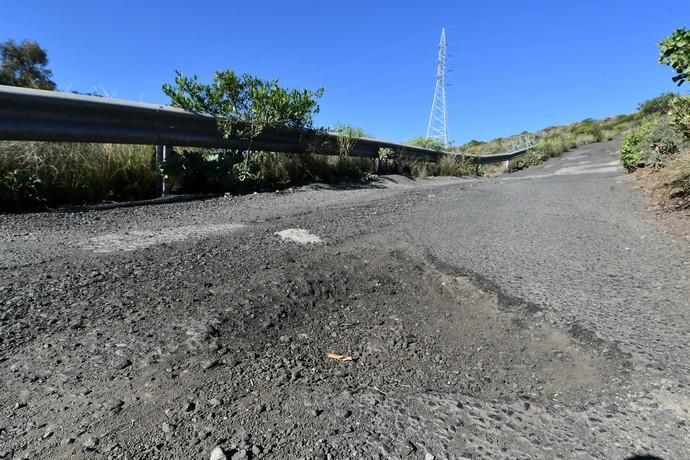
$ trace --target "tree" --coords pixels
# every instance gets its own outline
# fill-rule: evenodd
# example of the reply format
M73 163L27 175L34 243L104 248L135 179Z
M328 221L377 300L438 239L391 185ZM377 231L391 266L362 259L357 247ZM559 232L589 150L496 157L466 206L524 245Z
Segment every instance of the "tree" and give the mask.
M0 84L40 89L53 90L56 88L56 84L51 80L52 76L52 71L47 68L48 59L46 51L33 41L25 40L18 44L13 40L9 39L7 42L0 44L0 56L1 60L0 69Z
M679 86L690 78L690 31L683 28L675 30L672 34L659 43L660 53L659 62L670 66L678 74L672 78Z
M162 88L164 93L171 98L172 105L186 110L211 114L217 118L220 132L226 137L235 135L251 138L255 137L267 127L282 127L308 129L313 128L313 115L319 112L318 99L323 95L323 88L316 91L295 89L289 90L278 85L278 80L265 81L248 74L238 75L231 70L216 72L212 84L199 83L197 76L189 78L177 71L174 84L164 84Z
M440 151L447 150L443 144L440 140L432 138L422 137L418 137L405 142L409 145Z

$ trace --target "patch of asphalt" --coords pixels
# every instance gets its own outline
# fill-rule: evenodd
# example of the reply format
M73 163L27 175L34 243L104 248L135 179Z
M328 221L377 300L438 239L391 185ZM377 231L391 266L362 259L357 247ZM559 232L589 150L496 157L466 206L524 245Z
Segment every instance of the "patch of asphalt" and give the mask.
M200 238L216 234L225 234L244 227L242 224L212 224L208 225L191 225L160 229L156 231L150 231L134 230L122 233L109 233L89 238L80 248L97 253L107 253L123 251L134 251L159 245L168 244L192 238Z
M9 234L25 227L42 237L15 242L31 260L7 264L0 279L0 359L9 371L0 377L0 452L39 458L208 458L217 446L230 457L281 458L622 458L635 453L654 453L664 458L680 458L689 450L686 342L680 332L689 312L681 292L687 271L685 252L638 207L629 183L614 174L587 173L503 182L500 178L393 190L319 191L242 198L242 207L228 199L160 206L151 212L112 210L73 226L49 215L21 216L0 225ZM129 227L165 227L244 222L245 228L181 239L132 251L95 254L77 248L76 241ZM284 244L275 233L286 228L303 228L324 238L322 245ZM672 290L646 290L638 281L648 275ZM326 353L351 355L353 362L328 361ZM61 245L50 260L41 252L59 240Z
M350 186L336 187L318 184L272 193L262 193L240 196L226 196L195 201L176 201L141 207L122 207L73 212L67 211L18 214L0 214L0 270L58 259L90 245L92 241L102 239L131 239L133 235L152 235L149 240L154 241L154 235L167 235L171 237L180 234L179 228L191 229L212 226L254 225L301 215L322 212L334 207L365 204L411 191L428 189L441 185L475 183L473 178L439 178L420 181L414 181L403 176L382 176L366 186ZM161 244L167 239L160 237Z
M501 176L499 180L504 181L544 178L563 175L586 175L597 174L618 175L623 172L619 159L618 141L610 141L603 143L588 145L539 165L509 175Z
M3 376L1 447L29 457L90 458L95 455L184 458L208 456L218 445L230 455L254 451L267 458L373 456L418 458L480 455L499 458L551 455L565 457L587 453L596 457L622 456L635 451L676 452L685 446L667 430L656 431L654 438L627 428L643 419L673 421L648 406L628 407L618 392L631 390L625 358L606 354L549 325L530 308L517 308L518 299L507 299L448 266L426 259L398 227L396 205L376 207L388 221L382 232L370 232L371 221L345 212L338 215L359 233L344 237L325 230L337 242L319 246L284 245L273 233L278 227L237 231L232 240L219 235L136 251L106 254L90 259L71 258L16 270L9 283L12 295L19 294L21 280L41 273L40 283L27 292L28 310L23 316L13 309L13 328L27 335L4 335L3 354L9 373ZM353 356L353 362L328 361L327 352ZM311 216L297 220L302 226L314 228L319 220Z
M690 318L690 250L686 243L673 237L644 207L644 200L619 166L615 172L597 170L597 164L608 169L617 156L616 143L603 143L574 151L555 161L555 166L522 171L508 180L501 178L486 180L461 195L446 189L439 197L438 205L421 208L407 228L411 239L424 242L434 258L479 274L511 296L528 300L542 309L547 320L561 329L581 333L593 340L603 340L630 354L635 364L632 378L646 385L641 397L661 391L668 391L686 401L690 400L690 343L685 339ZM577 175L557 174L575 162L590 161Z

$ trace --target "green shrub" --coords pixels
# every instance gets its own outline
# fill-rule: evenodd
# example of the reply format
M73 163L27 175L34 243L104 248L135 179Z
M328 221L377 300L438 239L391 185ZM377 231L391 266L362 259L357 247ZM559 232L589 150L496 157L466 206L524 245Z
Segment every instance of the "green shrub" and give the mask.
M647 166L658 168L662 166L665 159L677 153L684 144L683 139L671 124L668 115L658 115L647 118L640 127L626 136L621 146L621 158L623 165L628 171L632 171L642 166Z
M323 87L315 91L303 89L286 89L278 85L278 80L264 80L248 74L238 75L230 70L215 72L212 84L199 83L197 75L189 78L177 70L174 84L164 84L162 88L164 93L170 97L173 106L180 107L188 111L207 113L216 116L219 130L225 136L255 137L268 127L281 127L310 129L313 125L313 117L319 110L318 101L323 94Z
M519 170L529 167L535 166L543 162L545 158L542 154L537 151L532 151L515 159L510 161L508 167L508 171Z
M419 147L426 148L439 151L445 151L446 149L443 143L439 140L434 138L420 137L416 137L406 142L406 144Z
M536 152L545 158L555 157L559 156L568 150L571 146L571 139L561 135L553 135L538 142L535 147ZM572 143L575 143L573 138Z
M603 140L603 135L601 125L601 123L595 120L591 119L586 119L574 125L571 131L574 136L584 135L588 135L592 137L595 142L599 142Z
M399 160L395 156L395 151L391 148L379 148L378 153L377 170L377 174L382 174L401 173L401 166Z
M639 167L647 164L647 159L651 152L653 143L652 139L658 136L652 135L655 131L658 135L658 130L663 124L660 116L653 116L646 119L642 125L624 138L621 147L621 160L625 169L629 171L633 171Z
M625 169L629 172L634 171L641 163L643 157L643 153L640 145L642 141L642 137L638 131L628 134L623 140L621 147L621 160Z
M374 163L372 159L308 154L291 154L264 152L210 151L200 151L196 149L173 154L163 167L173 191L187 193L246 193L254 191L272 191L314 182L334 183L364 181L374 170Z
M219 193L228 187L227 180L232 177L231 173L235 165L243 160L242 156L233 152L214 152L204 153L196 151L186 151L181 154L173 151L167 159L162 169L168 181L186 193Z
M30 171L23 169L18 169L4 173L0 178L0 209L18 210L37 207L43 205L46 201L41 180Z
M671 105L670 117L673 128L686 140L690 140L690 96L683 96L675 99Z
M364 136L364 132L361 128L355 127L349 124L341 124L335 127L335 131L337 138L340 157L345 157L350 155L358 139Z
M638 107L639 113L643 116L647 116L657 114L664 114L668 113L674 100L679 95L669 92L643 102Z
M379 148L377 153L378 155L378 159L382 161L386 161L393 160L394 156L394 150L390 148Z

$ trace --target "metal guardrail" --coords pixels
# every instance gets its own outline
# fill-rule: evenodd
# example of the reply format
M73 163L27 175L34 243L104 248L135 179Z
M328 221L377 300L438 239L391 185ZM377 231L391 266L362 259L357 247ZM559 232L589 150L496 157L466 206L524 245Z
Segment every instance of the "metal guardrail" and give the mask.
M311 153L337 155L339 151L336 133L320 133L315 131L287 129L269 129L250 141L239 138L223 138L218 131L215 118L211 115L187 112L173 107L57 92L13 87L0 85L0 140L110 143L260 150L290 153ZM348 155L359 157L377 158L380 147L392 149L396 156L427 161L437 161L444 155L459 155L453 152L441 152L424 148L364 138L359 138ZM528 148L519 151L496 155L478 156L465 156L480 165L509 160L527 152Z

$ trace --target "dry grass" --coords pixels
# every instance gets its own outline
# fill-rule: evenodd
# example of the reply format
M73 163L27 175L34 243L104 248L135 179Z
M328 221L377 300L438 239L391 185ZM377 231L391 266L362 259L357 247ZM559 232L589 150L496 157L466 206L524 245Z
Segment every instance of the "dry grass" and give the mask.
M154 197L156 177L154 163L154 148L149 146L98 144L17 142L0 141L0 210L20 210L49 206L143 199ZM400 162L394 159L378 162L372 159L343 156L329 156L310 154L301 155L259 152L248 155L238 152L211 151L200 149L186 149L184 154L171 156L166 168L168 183L174 192L191 193L246 193L256 191L271 191L315 182L336 183L365 181L373 173L400 173L422 178L428 176L457 176L474 174L475 166L463 159L447 157L437 163L417 162Z
M443 156L438 163L433 162L415 161L404 167L402 172L408 172L413 176L421 179L432 176L468 176L476 174L476 165L467 159L459 156Z
M155 192L155 171L153 165L153 146L100 144L19 142L0 141L0 206L2 201L11 201L28 179L34 182L34 187L32 200L46 205L95 202L106 200L127 200L152 197Z
M487 155L512 151L521 140L527 136L535 139L535 150L544 159L560 155L569 150L585 145L619 137L635 129L641 123L641 115L637 114L620 115L600 120L593 120L589 119L567 125L549 127L534 133L525 132L505 138L500 138L487 142L472 141L455 149L461 152L473 155Z

